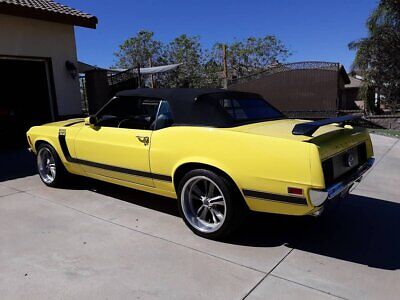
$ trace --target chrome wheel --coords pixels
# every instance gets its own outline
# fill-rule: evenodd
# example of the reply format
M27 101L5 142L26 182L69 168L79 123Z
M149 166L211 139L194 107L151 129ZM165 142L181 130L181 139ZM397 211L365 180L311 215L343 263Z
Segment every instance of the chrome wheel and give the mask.
M56 177L56 166L54 157L50 150L46 147L44 147L39 150L37 157L37 162L39 174L41 178L45 183L49 184L53 183Z
M211 233L216 231L224 224L226 213L226 203L225 198L221 190L216 183L206 176L196 176L189 179L182 188L181 199L180 198L183 213L187 221L196 229L204 233Z

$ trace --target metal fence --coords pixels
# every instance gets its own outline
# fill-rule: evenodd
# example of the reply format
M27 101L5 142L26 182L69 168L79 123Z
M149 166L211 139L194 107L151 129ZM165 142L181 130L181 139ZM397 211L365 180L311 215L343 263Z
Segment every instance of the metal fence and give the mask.
M83 74L79 76L80 90L81 95L81 99L82 113L85 115L89 115L88 101L87 96L86 82L85 75L83 75Z
M110 90L110 96L114 96L117 92L128 89L134 89L138 87L138 74L136 70L134 69L129 69L127 70L122 72L114 73L109 73L107 77L108 77L108 83Z
M283 72L301 70L320 70L335 71L339 71L340 65L339 63L330 62L314 61L307 61L305 62L298 62L283 64L277 64L270 67L264 70L244 77L232 79L228 81L228 85L243 83L250 81L256 80L263 77Z
M228 89L251 92L255 92L261 95L275 106L288 115L292 117L319 118L329 117L338 115L344 92L344 79L347 75L339 63L321 62L310 61L308 62L301 62L275 65L261 72L245 77L229 81Z

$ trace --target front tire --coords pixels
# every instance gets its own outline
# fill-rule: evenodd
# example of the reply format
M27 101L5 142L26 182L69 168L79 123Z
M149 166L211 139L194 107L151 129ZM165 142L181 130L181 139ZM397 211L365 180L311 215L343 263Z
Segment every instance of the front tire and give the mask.
M188 227L196 234L203 237L211 239L221 239L226 237L234 231L241 219L245 214L245 208L236 187L230 180L211 171L203 169L198 169L189 172L184 176L180 182L178 190L179 202L179 208L180 214Z
M68 173L64 166L55 149L51 145L44 143L40 144L37 150L37 165L39 176L44 184L50 187L60 187L65 181L68 175Z

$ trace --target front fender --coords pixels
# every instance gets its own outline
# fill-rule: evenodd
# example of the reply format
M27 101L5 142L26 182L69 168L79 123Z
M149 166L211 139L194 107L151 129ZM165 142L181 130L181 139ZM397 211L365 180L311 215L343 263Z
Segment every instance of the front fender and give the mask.
M59 153L60 149L59 145L56 139L55 138L55 132L59 133L58 132L58 129L56 130L52 128L47 130L43 127L32 127L27 133L27 137L28 137L32 144L32 150L36 155L37 153L37 148L39 144L39 143L44 142L49 144Z
M42 142L48 143L50 145L55 149L59 157L66 169L70 172L75 174L79 174L83 175L83 172L80 166L76 164L69 163L66 159L63 153L58 139L59 133L59 127L53 126L37 126L32 128L27 132L27 136L28 136L32 144L32 152L37 155L37 145ZM70 138L72 139L68 144L71 152L74 152L73 141L72 143L73 137ZM75 132L78 129L74 129Z

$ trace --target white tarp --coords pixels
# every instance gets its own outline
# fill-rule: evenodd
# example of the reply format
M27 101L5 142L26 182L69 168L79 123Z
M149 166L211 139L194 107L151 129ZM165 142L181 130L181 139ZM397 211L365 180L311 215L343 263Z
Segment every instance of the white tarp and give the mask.
M144 75L145 74L154 74L161 73L173 70L177 68L181 65L181 63L179 64L175 64L160 66L154 67L140 68L140 73Z
M149 74L154 74L167 72L175 69L182 65L180 62L179 64L175 64L160 66L154 67L140 68L140 72L142 75ZM118 73L123 72L129 70L129 69L110 69L102 68L88 64L78 61L78 67L79 73L84 73L91 70L96 69L104 70L109 71L114 73ZM131 69L133 72L137 72L137 68L133 68Z

